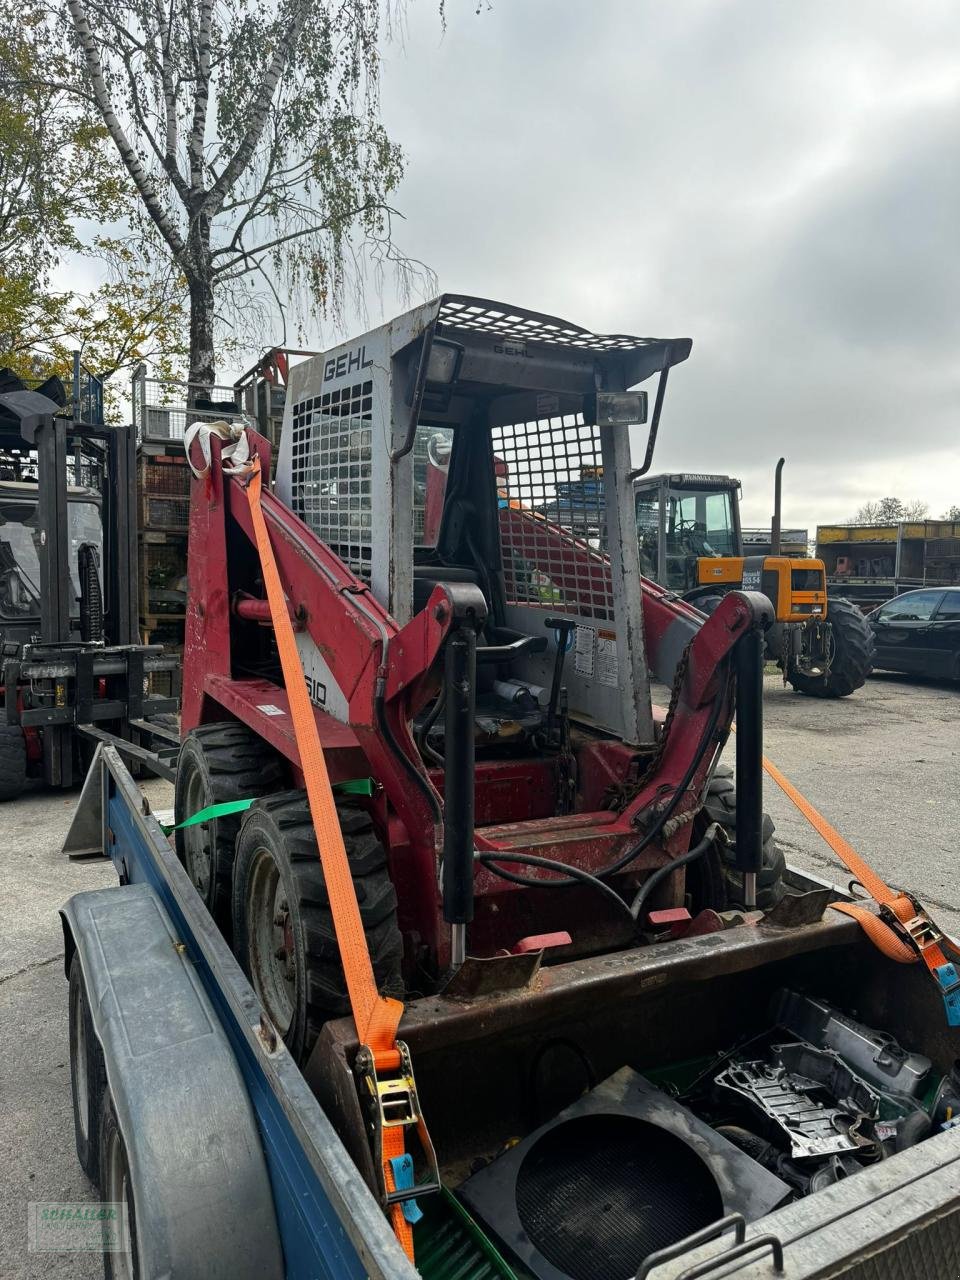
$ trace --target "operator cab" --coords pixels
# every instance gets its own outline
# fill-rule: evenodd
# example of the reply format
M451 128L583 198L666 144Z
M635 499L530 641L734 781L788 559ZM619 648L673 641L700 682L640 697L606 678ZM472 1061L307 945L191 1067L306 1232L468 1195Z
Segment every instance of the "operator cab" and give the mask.
M731 477L694 473L676 473L643 478L635 484L635 506L640 548L641 569L645 576L679 593L691 591L700 585L698 562L701 558L742 556L742 535L739 516L740 481Z
M642 633L640 574L631 492L632 442L641 456L651 457L667 370L689 356L691 341L595 335L566 321L474 298L447 295L352 343L293 369L277 473L277 494L329 545L402 625L425 608L436 585L476 589L486 616L478 630L477 741L492 751L527 750L557 714L557 672L560 665L571 717L591 730L637 745L653 746L654 733ZM424 755L439 754L442 718L433 704L415 726ZM326 683L321 656L300 649L307 673ZM641 384L656 373L660 380L652 417ZM614 523L623 526L610 551L600 550ZM622 512L609 498L617 489L622 480Z

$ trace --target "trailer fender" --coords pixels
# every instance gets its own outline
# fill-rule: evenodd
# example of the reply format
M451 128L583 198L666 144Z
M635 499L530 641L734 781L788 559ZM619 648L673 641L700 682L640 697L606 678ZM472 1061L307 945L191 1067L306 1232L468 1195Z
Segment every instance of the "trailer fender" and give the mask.
M80 958L94 1032L103 1049L109 1091L127 1153L134 1201L140 1272L143 1277L203 1275L207 1280L282 1279L284 1268L271 1185L253 1109L228 1039L195 973L193 962L152 887L142 883L79 893L61 908L68 970L74 950Z

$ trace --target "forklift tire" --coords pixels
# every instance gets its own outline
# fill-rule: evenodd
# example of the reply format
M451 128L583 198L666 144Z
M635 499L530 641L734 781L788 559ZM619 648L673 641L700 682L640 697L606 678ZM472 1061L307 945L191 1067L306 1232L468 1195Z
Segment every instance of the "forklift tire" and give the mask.
M175 787L175 821L179 823L211 804L264 796L283 787L282 762L273 750L242 723L231 721L198 726L184 738L178 759ZM232 879L237 837L240 829L240 814L211 820L175 833L176 854L218 926L229 937Z
M97 1187L100 1183L100 1160L99 1156L100 1112L106 1081L104 1053L94 1031L79 953L74 952L69 973L69 1040L72 1096L77 1156L85 1174Z
M1 724L0 729L0 801L14 799L20 796L26 788L27 772L26 740L22 728L18 725Z
M717 844L687 869L687 885L693 901L694 913L706 909L721 911L742 907L742 876L735 866L736 846L736 790L732 769L721 764L716 770L709 784L703 807L694 822L693 842L698 842L711 822L717 822L729 837L730 843L724 846ZM764 911L772 910L784 896L785 858L774 837L774 823L767 813L763 814L763 866L757 878L757 907Z
M237 844L233 898L234 952L251 981L269 1017L299 1065L305 1062L324 1022L351 1012L343 971L307 797L304 791L292 791L262 799L245 814ZM398 996L403 992L401 969L403 943L397 920L397 896L388 871L385 851L365 810L344 804L337 808L375 978L382 994Z
M828 597L827 617L833 633L834 652L828 677L819 677L792 670L787 672L787 680L798 693L824 698L838 698L848 696L864 685L872 667L875 650L873 633L862 612L850 601L844 598Z

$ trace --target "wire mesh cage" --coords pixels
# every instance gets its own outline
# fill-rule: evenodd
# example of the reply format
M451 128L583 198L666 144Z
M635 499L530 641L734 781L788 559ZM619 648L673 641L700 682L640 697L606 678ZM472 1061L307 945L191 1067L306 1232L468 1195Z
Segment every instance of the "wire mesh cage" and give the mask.
M602 458L598 427L585 424L580 413L491 428L498 497L506 602L553 609L566 608L597 619L613 619L614 612L610 565L601 550L605 529Z
M245 416L232 386L218 385L210 387L178 380L147 377L145 366L140 365L134 372L132 382L132 396L133 418L138 440L182 440L187 425L195 421L234 420Z
M370 581L372 549L372 381L364 381L302 400L294 406L292 425L292 472L295 511L359 578Z

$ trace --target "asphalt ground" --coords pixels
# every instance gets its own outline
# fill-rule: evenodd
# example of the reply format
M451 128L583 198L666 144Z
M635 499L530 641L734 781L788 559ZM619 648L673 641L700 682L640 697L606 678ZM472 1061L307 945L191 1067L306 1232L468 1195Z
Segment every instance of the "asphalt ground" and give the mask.
M69 1073L67 994L58 908L72 893L116 882L109 862L68 862L60 851L77 796L35 793L0 808L0 1116L0 1279L52 1277L79 1280L103 1274L100 1255L27 1252L28 1202L95 1201L96 1191L80 1171L75 1155ZM916 889L944 929L960 937L960 685L880 675L851 698L837 702L802 698L768 675L765 688L765 754L889 882ZM848 877L824 843L782 794L768 781L765 802L789 861L842 884ZM172 805L171 787L154 781L146 787L155 809Z

